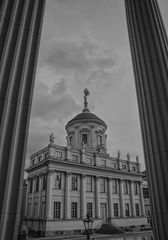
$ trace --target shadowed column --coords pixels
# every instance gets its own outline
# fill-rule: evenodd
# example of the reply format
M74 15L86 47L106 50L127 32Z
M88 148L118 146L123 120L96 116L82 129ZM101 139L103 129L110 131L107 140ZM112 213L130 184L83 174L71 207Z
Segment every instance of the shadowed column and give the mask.
M22 192L22 186L25 157L25 151L27 143L27 138L33 89L34 87L34 77L37 59L43 14L44 10L45 0L1 0L0 3L0 239L11 240L17 239L18 226L20 215L20 204Z
M151 201L152 205L153 227L155 237L157 240L168 239L168 180L167 176L168 170L168 41L158 5L157 0L125 0L126 14L133 64L139 109L145 158L147 170Z

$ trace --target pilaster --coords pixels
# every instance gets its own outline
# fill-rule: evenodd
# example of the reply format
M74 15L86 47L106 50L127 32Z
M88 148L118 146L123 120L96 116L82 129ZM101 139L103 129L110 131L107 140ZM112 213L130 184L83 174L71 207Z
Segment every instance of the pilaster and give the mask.
M123 194L124 196L123 189L123 179L119 179L119 189L120 203L120 217L124 217L125 215L124 208L125 210L124 205L124 201Z
M108 210L109 214L109 218L113 218L114 216L113 210L113 206L112 191L112 179L110 178L108 178L108 198L109 212Z
M96 199L95 197L96 203L95 201L96 215L95 213L96 217L96 218L100 218L100 177L96 177Z
M70 195L69 197L70 189L70 179L71 173L67 171L66 173L65 171L65 198L64 205L65 203L64 208L64 215L65 219L69 219L70 217Z
M134 182L132 181L130 181L130 195L131 209L131 213L134 218L136 216L135 212L135 208L134 193Z
M51 219L52 217L52 211L51 213L52 209L52 177L53 173L52 171L48 171L47 174L47 183L46 198L46 217L47 219Z
M84 219L86 216L86 212L87 214L86 209L86 202L85 195L86 187L85 189L86 181L86 176L85 174L81 174L81 202L80 207L81 219Z

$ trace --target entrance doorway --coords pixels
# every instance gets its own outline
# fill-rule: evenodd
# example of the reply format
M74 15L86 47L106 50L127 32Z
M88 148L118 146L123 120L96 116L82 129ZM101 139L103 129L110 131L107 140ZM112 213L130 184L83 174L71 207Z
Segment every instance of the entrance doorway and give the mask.
M107 204L105 203L101 203L100 206L100 210L101 218L105 219L103 220L107 219Z

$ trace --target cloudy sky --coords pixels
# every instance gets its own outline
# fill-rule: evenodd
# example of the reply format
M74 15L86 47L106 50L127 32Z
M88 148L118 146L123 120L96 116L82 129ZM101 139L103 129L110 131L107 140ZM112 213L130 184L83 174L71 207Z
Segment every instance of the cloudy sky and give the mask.
M49 133L53 132L55 136L55 143L59 145L66 145L66 137L65 124L73 117L82 111L83 105L83 89L88 88L90 92L89 101L89 106L90 110L105 121L108 126L107 132L108 136L108 151L111 156L115 156L119 148L123 159L129 151L132 159L138 154L144 169L144 161L137 104L134 81L129 45L124 6L124 0L46 0L46 6L38 62L30 125L27 153L27 159L36 151L48 145ZM167 0L159 0L160 7L163 15L166 27L168 27L168 4Z

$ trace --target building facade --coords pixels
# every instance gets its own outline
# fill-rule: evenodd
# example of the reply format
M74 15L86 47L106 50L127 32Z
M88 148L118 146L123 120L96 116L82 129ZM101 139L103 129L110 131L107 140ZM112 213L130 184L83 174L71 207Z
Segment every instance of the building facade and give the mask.
M30 161L30 166L26 170L28 174L28 181L27 194L25 208L25 216L28 228L43 235L51 235L68 232L80 232L84 230L83 220L86 216L86 212L90 214L94 221L93 228L98 228L107 220L120 227L125 227L139 225L144 225L148 222L145 215L144 202L142 188L142 176L139 162L137 157L135 162L131 160L128 153L126 160L120 158L120 152L115 159L108 154L106 142L107 138L106 132L107 126L105 122L89 111L88 107L87 96L89 93L87 89L84 90L84 107L83 111L67 123L66 127L67 135L67 147L55 145L53 133L50 137L49 145L31 156Z

